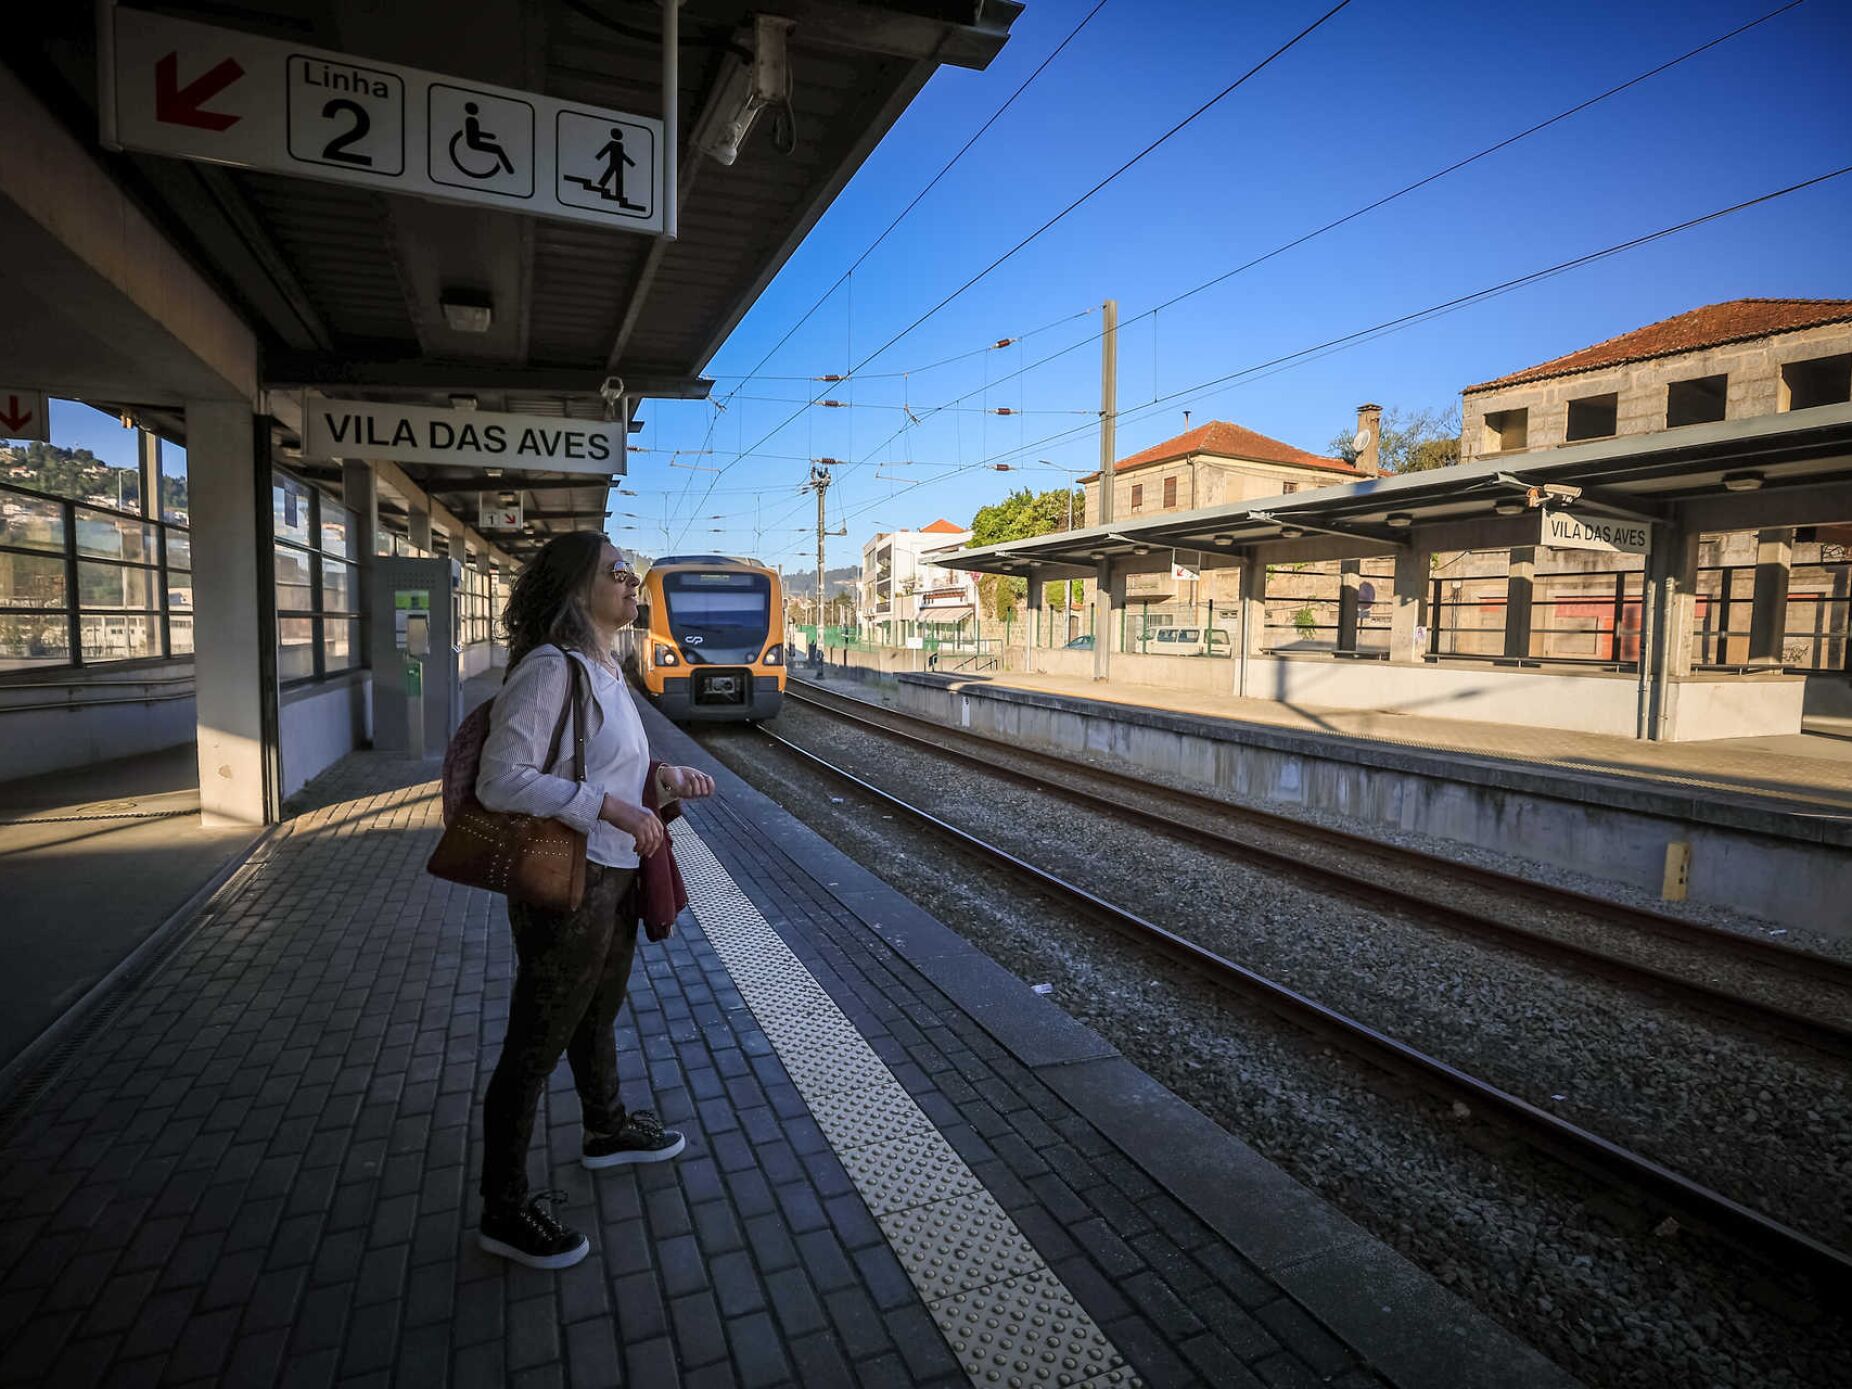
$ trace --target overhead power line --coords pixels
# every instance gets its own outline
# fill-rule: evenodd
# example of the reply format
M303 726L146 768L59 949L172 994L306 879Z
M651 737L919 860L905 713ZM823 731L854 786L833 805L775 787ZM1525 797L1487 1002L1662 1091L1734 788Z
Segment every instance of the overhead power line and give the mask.
M1850 164L1773 191L1449 299L1170 392L1120 415L1121 422L1149 415L1159 407L1250 378L1256 378L1318 356L1392 333L1638 248L1852 174ZM1057 432L962 466L960 472L972 471L1088 433L1089 426L1080 426ZM912 484L877 499L852 514L859 515L873 507L888 504L894 495L956 475L950 474Z
M1342 0L1290 38L1103 178L882 344L851 371L858 371L911 333L1092 198L1328 22L1351 4L1352 0Z
M1121 333L1143 319L1148 318L1402 198L1673 69L1798 7L1804 0L1793 0L1692 48L1594 96L1585 99L1369 203L1175 295L1119 324ZM1100 340L1101 334L1096 332L947 402L952 407ZM877 451L898 436L898 432L878 446Z

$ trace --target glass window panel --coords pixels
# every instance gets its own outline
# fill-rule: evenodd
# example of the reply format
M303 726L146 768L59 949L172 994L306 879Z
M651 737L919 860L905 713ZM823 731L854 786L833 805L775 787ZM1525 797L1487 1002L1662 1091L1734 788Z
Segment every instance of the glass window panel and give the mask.
M287 681L314 676L315 619L306 617L286 617L279 619L278 675L280 680Z
M76 512L76 544L79 555L149 564L156 563L155 526L150 523L105 515L80 507Z
M194 650L194 618L175 614L169 618L170 644L170 654L175 656L192 654Z
M64 508L58 502L7 491L0 492L0 544L62 553L65 545Z
M158 618L121 614L87 614L80 615L80 638L85 662L143 659L160 655Z
M194 605L194 592L190 573L170 570L168 577L168 605L170 610L190 611Z
M78 567L80 608L155 610L158 574L154 570L82 560Z
M273 474L273 522L275 538L308 544L311 538L310 491L305 485L281 474Z
M68 664L71 660L68 619L60 615L33 615L0 613L0 670L13 670L52 664Z
M323 558L322 563L322 610L332 612L356 612L353 589L353 575L351 566L341 561Z
M314 612L316 606L311 571L310 557L305 553L278 544L275 549L276 604L279 612L298 611Z
M355 558L356 528L353 524L351 514L343 507L324 498L321 503L320 545L324 552L343 558Z
M0 607L21 608L63 608L67 605L64 563L62 558L23 555L0 552Z
M140 510L139 431L123 428L118 418L72 401L52 400L51 405L51 443L36 442L17 444L8 449L7 480L32 489L129 511Z
M323 623L323 641L324 671L330 673L351 668L358 662L358 622L350 619L326 619Z
M170 570L178 569L191 570L191 547L190 534L169 527L166 535L167 563Z
M190 524L189 509L187 459L186 449L162 439L158 444L160 468L160 513L163 520L180 525Z

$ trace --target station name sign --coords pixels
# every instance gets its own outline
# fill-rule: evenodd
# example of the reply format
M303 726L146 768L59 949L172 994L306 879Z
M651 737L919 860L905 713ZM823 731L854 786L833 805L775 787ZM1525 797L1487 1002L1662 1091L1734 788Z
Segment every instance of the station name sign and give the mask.
M1541 543L1549 548L1589 550L1610 553L1643 555L1650 552L1652 528L1649 523L1591 516L1579 517L1566 512L1544 509L1541 513Z
M653 234L664 233L664 124L658 119L591 106L112 5L106 7L101 55L102 141L105 145L404 194Z
M463 411L310 397L304 409L304 452L307 457L437 463L463 467L515 467L607 476L626 471L626 425L620 421L593 421L491 412Z

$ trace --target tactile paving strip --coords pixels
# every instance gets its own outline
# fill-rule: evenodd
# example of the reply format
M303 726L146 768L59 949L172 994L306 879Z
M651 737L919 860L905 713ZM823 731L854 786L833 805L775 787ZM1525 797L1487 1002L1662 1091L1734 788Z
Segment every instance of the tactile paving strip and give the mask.
M842 1151L840 1155L846 1169L863 1194L871 1211L880 1217L983 1190L980 1180L964 1164L948 1165L942 1159L943 1138L934 1131L915 1131L885 1142Z
M695 916L849 1174L973 1384L1117 1389L1142 1383L1018 1228L722 866L686 820L675 830L677 854Z

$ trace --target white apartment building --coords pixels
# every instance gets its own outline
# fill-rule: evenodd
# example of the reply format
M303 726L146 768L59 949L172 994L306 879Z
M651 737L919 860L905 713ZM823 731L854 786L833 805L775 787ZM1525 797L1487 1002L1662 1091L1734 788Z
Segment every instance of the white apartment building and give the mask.
M905 646L909 638L920 636L920 623L955 623L974 616L977 602L976 575L944 568L929 559L930 551L959 548L969 541L971 532L941 517L925 527L880 533L864 544L858 598L859 626L868 639L884 645Z

